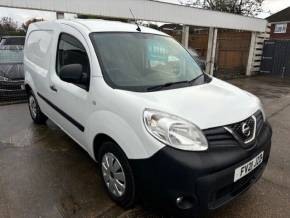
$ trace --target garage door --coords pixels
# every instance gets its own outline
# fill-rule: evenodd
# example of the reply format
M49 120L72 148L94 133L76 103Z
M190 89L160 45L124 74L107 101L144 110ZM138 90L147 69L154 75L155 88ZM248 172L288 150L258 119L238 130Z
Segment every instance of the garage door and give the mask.
M260 72L263 73L267 73L284 77L285 76L290 76L290 41L286 40L281 41L277 40L268 40L264 42L264 43L261 66Z

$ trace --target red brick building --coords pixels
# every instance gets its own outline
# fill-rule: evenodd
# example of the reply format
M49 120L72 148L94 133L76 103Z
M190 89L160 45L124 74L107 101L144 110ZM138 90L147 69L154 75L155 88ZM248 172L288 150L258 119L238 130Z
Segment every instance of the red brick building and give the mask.
M267 18L268 22L271 23L271 28L270 39L277 39L281 40L285 39L286 40L290 40L290 7L289 7L272 15Z

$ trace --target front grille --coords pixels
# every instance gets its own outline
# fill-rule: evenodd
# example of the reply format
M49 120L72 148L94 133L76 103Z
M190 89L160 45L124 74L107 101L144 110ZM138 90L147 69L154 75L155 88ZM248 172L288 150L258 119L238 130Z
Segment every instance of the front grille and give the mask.
M256 134L256 118L254 115L238 123L233 124L226 127L225 127L236 139L237 140L242 144L249 146L250 143L254 142Z
M233 147L238 146L238 142L234 139L233 135L227 131L224 127L216 127L218 128L213 128L205 130L204 129L204 133L206 137L210 148L216 148Z
M259 134L263 126L264 122L264 118L262 113L259 109L254 115L256 118L257 125L256 130L257 133L255 134L257 135Z
M241 145L248 148L254 145L256 136L257 136L262 128L264 121L262 112L259 109L255 114L247 119L237 123L232 124L228 126L224 126L203 130L204 133L208 141L208 143L210 148L226 148L239 146ZM245 121L251 130L251 134L247 136L243 134L242 133L242 126ZM253 137L253 140L246 143L245 142Z

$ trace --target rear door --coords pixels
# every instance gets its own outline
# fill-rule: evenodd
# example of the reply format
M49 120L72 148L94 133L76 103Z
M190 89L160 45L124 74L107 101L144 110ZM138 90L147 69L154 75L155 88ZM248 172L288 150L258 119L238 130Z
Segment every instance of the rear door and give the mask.
M73 138L82 145L85 145L85 124L88 118L90 103L90 93L89 95L91 69L90 52L86 41L80 32L72 27L65 25L64 24L58 38L58 44L56 50L56 57L50 71L49 92L49 98L47 103L50 105L54 112L53 119ZM65 66L79 64L82 68L82 77L79 82L71 81L65 81L59 77L62 70ZM75 72L73 71L68 72L73 76Z

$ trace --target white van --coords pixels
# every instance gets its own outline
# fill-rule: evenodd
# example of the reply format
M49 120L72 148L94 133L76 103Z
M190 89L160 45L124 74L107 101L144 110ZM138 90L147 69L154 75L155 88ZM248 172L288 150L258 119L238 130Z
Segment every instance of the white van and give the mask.
M89 153L93 159L100 163L100 170L106 190L112 199L122 206L129 207L133 205L137 198L148 199L153 204L183 214L194 214L218 208L248 189L261 175L267 163L270 151L272 130L266 119L259 99L251 94L236 87L204 73L185 49L171 37L161 32L143 27L139 30L134 24L97 20L59 20L50 22L39 22L30 25L26 38L24 55L25 77L25 85L29 98L29 107L32 119L38 124L44 123L48 117Z

